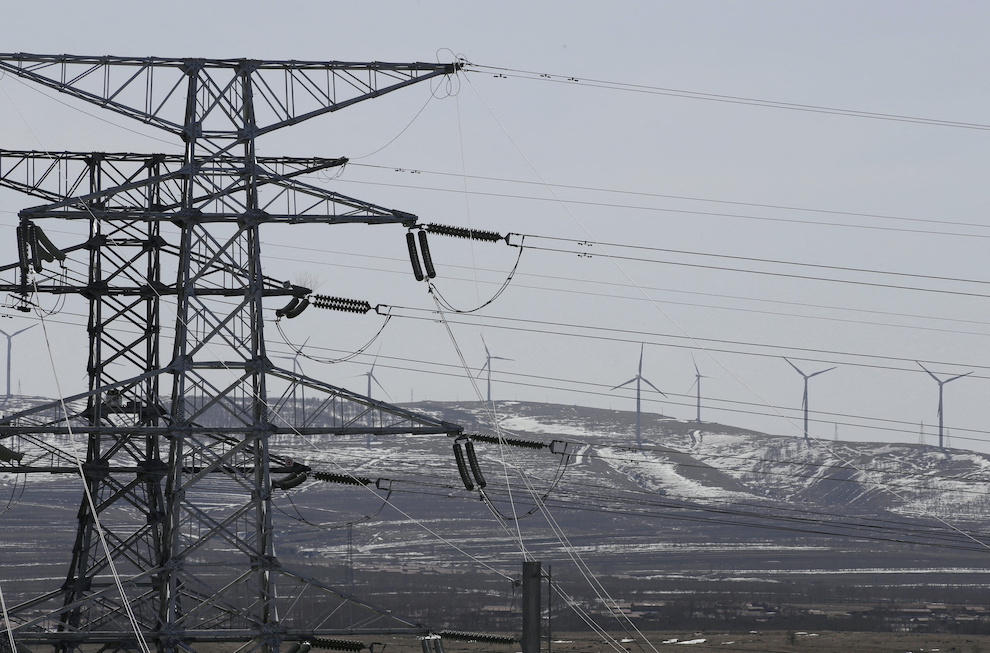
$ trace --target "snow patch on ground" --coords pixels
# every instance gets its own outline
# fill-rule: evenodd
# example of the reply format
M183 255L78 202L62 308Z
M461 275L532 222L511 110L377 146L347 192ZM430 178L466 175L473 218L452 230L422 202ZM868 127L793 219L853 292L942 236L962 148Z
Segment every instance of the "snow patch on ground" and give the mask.
M672 461L661 458L654 454L646 454L641 457L631 455L626 451L600 446L597 450L600 457L615 470L630 477L649 489L657 491L662 490L672 496L685 499L702 500L751 499L751 495L705 484L686 477L679 472L680 465Z
M601 431L591 430L582 426L563 422L551 423L545 423L534 417L522 416L504 418L499 422L499 426L507 430L546 434L585 437L596 437L604 435Z

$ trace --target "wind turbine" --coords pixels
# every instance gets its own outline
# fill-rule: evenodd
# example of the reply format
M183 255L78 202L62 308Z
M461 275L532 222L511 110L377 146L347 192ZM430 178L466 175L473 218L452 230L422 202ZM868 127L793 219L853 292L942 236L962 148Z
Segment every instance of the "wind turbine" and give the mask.
M479 370L478 377L487 369L487 400L490 405L492 403L491 386L491 373L492 369L491 364L491 360L502 360L511 361L514 359L491 355L483 336L481 336L486 354L486 361L482 368Z
M629 380L612 388L614 390L634 382L636 383L636 437L637 447L642 450L641 433L641 384L645 383L666 398L667 396L648 380L642 376L644 344L641 344L641 352L639 362L638 372L636 376Z
M809 379L813 377L835 369L835 366L810 374L806 374L795 365L788 359L784 356L784 360L790 364L804 379L804 387L802 405L803 413L804 437L806 441L810 441L808 424L809 420L808 397L808 385Z
M697 388L696 397L696 408L697 406L696 422L701 424L701 379L706 377L701 375L693 355L691 355L696 373L696 378L688 392L695 387Z
M937 412L939 424L938 430L939 444L939 449L944 449L943 426L943 388L945 384L958 379L972 374L972 371L945 379L940 379L923 365L918 361L915 362L937 382L939 395Z
M12 338L37 325L32 325L30 326L10 334L0 329L0 334L4 335L7 339L7 362L6 370L7 374L6 397L8 400L11 396L11 366L12 344Z
M372 381L385 393L386 397L389 397L388 393L378 380L374 375L374 368L377 362L377 359L380 352L380 346L379 350L376 354L369 371L363 374L367 379L368 383L366 396L370 399L372 395ZM372 435L369 433L366 440L366 446L369 450L371 447ZM373 415L370 411L368 416L369 422L368 426L374 426L371 422Z
M368 380L367 391L367 397L371 399L372 393L372 383L376 384L385 394L388 398L389 394L374 375L374 369L377 362L378 355L377 353L368 372L364 373L363 376L366 376Z
M294 418L298 418L301 413L302 421L297 423L305 423L306 400L305 395L305 385L298 384L294 382L291 388ZM291 345L289 346L294 350L294 355L290 357L286 356L271 356L275 358L292 361L292 369L293 373L303 376L303 370L299 358L310 337L307 337L305 341L297 348Z

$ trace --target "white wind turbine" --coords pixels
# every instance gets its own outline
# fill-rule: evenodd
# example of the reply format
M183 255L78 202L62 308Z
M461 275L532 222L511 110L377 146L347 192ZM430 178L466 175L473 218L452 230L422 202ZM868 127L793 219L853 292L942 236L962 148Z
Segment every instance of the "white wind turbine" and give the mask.
M810 441L809 434L808 383L810 378L832 370L837 368L835 366L810 374L806 374L795 365L788 359L784 356L784 360L790 364L804 379L804 386L802 403L804 436L806 442Z
M641 352L639 360L638 374L629 380L612 388L614 390L630 384L636 382L636 440L638 449L642 450L641 431L641 384L645 383L666 398L666 395L648 380L642 376L644 344L641 344Z
M491 373L492 371L491 360L502 360L511 361L514 359L491 355L483 336L483 334L481 337L485 351L486 357L485 363L479 371L477 376L480 377L483 372L487 371L487 401L490 405L492 403L491 384Z

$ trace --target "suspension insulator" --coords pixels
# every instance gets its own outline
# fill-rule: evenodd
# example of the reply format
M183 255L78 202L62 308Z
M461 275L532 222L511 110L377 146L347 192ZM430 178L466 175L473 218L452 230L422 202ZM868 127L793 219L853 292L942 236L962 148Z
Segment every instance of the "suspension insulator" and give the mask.
M426 232L421 230L418 234L418 238L419 242L426 274L431 279L436 277L436 273L430 252Z
M423 281L424 277L417 250L415 237L413 233L410 231L406 233L407 245L411 263L416 281Z
M487 485L479 464L473 443L469 439L465 444L465 451L470 468L477 484L480 489L484 489Z
M472 491L474 488L474 484L469 473L465 459L464 452L462 445L459 441L455 441L453 448L455 459L461 479L465 487L468 491Z
M336 310L345 312L366 313L372 310L371 304L366 301L331 296L317 295L312 296L313 305L319 308L329 310Z
M325 482L329 482L348 485L354 485L365 486L370 485L374 482L370 478L339 474L324 472L313 472L312 477L317 480Z
M435 224L431 224L426 225L426 230L432 233L453 237L465 238L483 241L493 242L497 242L505 238L496 232L488 231L483 231L451 226Z
M38 243L36 226L32 224L27 224L27 235L30 251L32 265L36 273L39 273L43 271L41 251Z
M280 309L276 310L276 317L282 317L291 311L296 309L301 301L301 299L296 297L292 297L287 305Z
M310 300L304 297L293 307L291 309L284 311L284 316L289 319L295 318L303 312L310 304Z
M28 225L23 224L16 227L16 235L21 275L21 285L26 286L30 263L29 248L27 235Z
M311 641L311 645L315 648L345 651L353 651L357 652L367 648L362 642L349 640L330 639L330 638L315 637Z
M46 260L51 261L56 259L60 262L64 261L66 257L65 253L55 246L40 227L36 227L36 233L39 244L43 247L47 255Z
M272 487L283 490L287 490L296 487L304 482L308 476L305 472L296 472L276 481L272 481Z
M512 438L499 437L490 435L470 435L471 439L473 440L495 444L505 444L510 446L514 446L526 448L539 449L547 448L547 444L541 442Z
M485 643L511 644L519 642L518 638L508 635L502 635L486 633L470 632L447 630L443 630L437 633L442 639L458 641L471 641Z
M11 462L20 461L24 456L24 452L17 452L8 448L4 445L0 445L0 461L9 463Z

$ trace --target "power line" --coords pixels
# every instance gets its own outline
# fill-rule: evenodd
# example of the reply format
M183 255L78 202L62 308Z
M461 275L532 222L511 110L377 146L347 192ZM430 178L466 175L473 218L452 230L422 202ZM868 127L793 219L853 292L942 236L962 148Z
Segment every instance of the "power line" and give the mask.
M468 62L463 70L467 72L497 72L499 76L612 90L743 105L834 115L935 126L985 131L990 129L988 124L928 118L881 112L872 112L834 107L786 102L749 97L707 93L687 90L595 79L581 78L571 75L557 75L516 69L479 65Z

